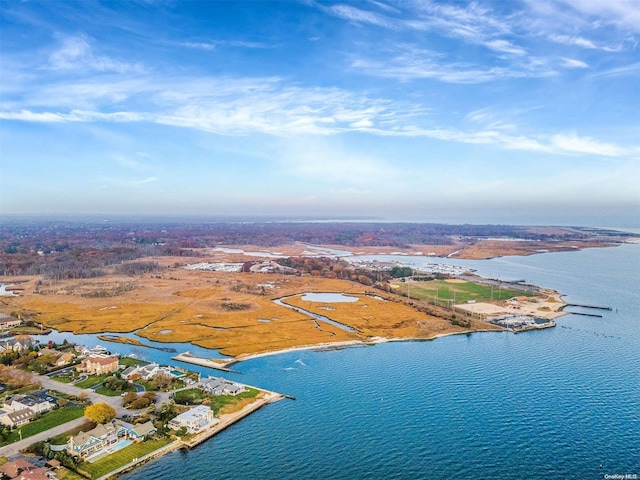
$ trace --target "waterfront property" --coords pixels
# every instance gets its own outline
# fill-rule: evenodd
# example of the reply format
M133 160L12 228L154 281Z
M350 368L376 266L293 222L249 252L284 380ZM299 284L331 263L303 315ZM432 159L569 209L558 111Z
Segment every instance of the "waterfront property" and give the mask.
M171 367L161 366L156 363L149 363L151 364L141 365L126 368L121 375L124 379L131 381L139 379L150 380L159 374L161 374L173 377L182 376L181 372L174 371Z
M206 392L216 396L223 395L237 395L245 391L245 387L243 385L223 379L209 376L206 380L201 380L198 385Z
M17 318L0 313L0 330L5 330L16 327L20 326L23 322Z
M77 435L70 438L67 445L67 450L70 454L79 456L86 459L98 455L107 453L111 450L114 450L119 443L130 441L139 441L155 433L156 429L150 421L142 424L132 425L118 419L115 419L105 424L100 424L90 431L82 432Z
M219 422L214 418L213 411L207 406L203 405L199 405L177 416L173 419L169 421L168 425L170 429L178 430L183 427L187 430L188 433L196 433Z

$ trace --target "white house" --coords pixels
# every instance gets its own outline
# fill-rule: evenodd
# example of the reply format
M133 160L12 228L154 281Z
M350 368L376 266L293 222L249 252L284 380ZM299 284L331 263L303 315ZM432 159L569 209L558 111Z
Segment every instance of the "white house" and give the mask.
M213 411L207 406L203 405L199 405L179 415L168 422L168 427L175 430L185 427L188 433L195 433L203 429L215 424L219 421L214 418Z
M51 410L55 405L47 400L33 395L17 395L12 398L8 405L14 412L17 411L29 408L36 414Z

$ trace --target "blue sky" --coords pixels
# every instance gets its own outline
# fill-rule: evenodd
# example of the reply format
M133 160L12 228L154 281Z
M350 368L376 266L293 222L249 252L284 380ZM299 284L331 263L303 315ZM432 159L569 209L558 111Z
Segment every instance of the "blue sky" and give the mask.
M295 215L369 215L399 220L534 223L605 223L593 217L638 224L640 205L640 0L528 0L461 2L424 1L370 2L181 2L177 1L75 2L0 1L0 214L121 213Z

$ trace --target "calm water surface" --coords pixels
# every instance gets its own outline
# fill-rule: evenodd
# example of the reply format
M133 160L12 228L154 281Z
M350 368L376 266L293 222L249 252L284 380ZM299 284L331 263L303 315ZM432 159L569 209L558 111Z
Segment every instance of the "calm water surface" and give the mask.
M428 479L433 478L598 479L610 474L640 474L640 245L626 245L622 247L479 261L445 261L474 268L482 275L522 279L566 293L569 301L608 305L614 310L602 312L604 319L571 315L560 318L555 329L518 334L488 333L449 337L427 342L402 342L325 352L306 351L261 358L234 366L243 373L228 377L298 397L296 401L282 401L262 409L192 451L174 452L122 477L127 480L240 478L245 479Z

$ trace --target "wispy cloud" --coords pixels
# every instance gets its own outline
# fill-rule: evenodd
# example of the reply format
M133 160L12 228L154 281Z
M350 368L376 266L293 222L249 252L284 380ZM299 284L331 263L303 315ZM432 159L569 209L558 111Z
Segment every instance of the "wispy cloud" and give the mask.
M219 47L231 47L255 49L265 49L274 48L274 45L261 42L238 40L214 40L212 41L201 41L183 42L179 45L189 48L210 51L216 50Z
M49 55L49 63L48 67L54 70L93 70L101 72L106 72L125 73L136 72L141 73L144 69L139 65L115 60L107 56L95 54L87 38L82 36L77 36L73 37L62 37L61 45Z
M159 181L159 178L155 177L156 176L152 176L141 180L132 181L132 184L135 185L142 185Z
M589 66L587 63L580 60L568 58L562 58L563 64L565 67L570 68L589 68Z

